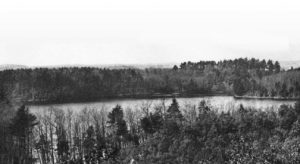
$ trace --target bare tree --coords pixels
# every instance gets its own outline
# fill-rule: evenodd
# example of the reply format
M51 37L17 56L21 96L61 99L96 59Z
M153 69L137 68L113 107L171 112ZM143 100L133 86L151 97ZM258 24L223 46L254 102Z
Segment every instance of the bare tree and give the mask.
M143 101L140 106L140 108L144 115L148 117L150 113L150 110L152 105L152 101Z
M195 121L196 123L197 115L197 109L196 105L191 104L186 102L187 103L185 103L183 108L181 108L182 110L183 115L187 123L187 124L192 125Z

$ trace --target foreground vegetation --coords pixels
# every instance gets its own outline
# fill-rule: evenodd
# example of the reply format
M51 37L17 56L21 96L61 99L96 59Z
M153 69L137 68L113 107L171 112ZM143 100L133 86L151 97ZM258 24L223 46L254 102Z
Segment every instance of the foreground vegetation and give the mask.
M89 101L104 99L124 97L150 97L168 94L174 94L186 96L197 94L220 94L244 96L269 97L298 98L300 95L300 71L296 69L287 71L282 70L278 62L254 59L241 58L233 60L226 60L217 62L213 61L185 62L173 68L165 69L154 68L142 69L105 69L84 67L76 68L47 68L25 69L10 70L0 71L0 92L7 94L13 99L18 99L27 102L53 102L58 103L62 102Z
M175 98L170 106L166 106L163 100L160 105L153 106L149 103L145 103L136 109L123 109L118 105L111 109L85 109L78 113L51 108L43 113L36 115L31 113L23 105L14 113L6 109L13 108L9 101L1 101L1 121L0 145L1 163L12 164L12 163L27 164L37 162L44 163L71 163L75 164L88 163L163 163L262 163L300 163L300 101L293 106L282 105L278 111L263 111L255 109L245 109L241 105L239 110L223 112L213 111L205 101L201 101L198 106L189 105L179 106Z

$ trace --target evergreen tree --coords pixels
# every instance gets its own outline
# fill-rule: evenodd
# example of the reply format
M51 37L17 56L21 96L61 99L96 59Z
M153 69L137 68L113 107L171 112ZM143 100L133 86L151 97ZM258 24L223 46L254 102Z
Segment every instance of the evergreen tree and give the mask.
M147 117L143 117L141 120L141 127L144 131L146 133L151 134L155 132L152 125L151 119Z
M274 68L274 64L273 64L272 60L268 60L267 65L268 65L268 69L269 73L273 73Z
M108 115L108 120L109 118L108 123L110 124L114 124L121 121L122 120L124 115L123 112L123 111L120 105L116 105L115 109L114 107L113 109Z
M180 109L179 111L179 106L177 101L174 97L172 100L172 103L167 110L166 114L166 118L164 124L164 132L168 135L170 136L178 134L180 129L180 125L182 124L183 116L181 113Z
M176 65L174 65L173 68L174 71L177 71L178 70L178 66Z
M181 120L183 116L182 115L180 110L179 109L179 105L176 99L174 97L172 100L172 103L167 110L167 112L166 117L170 119L179 120L177 119Z
M110 142L111 142L110 147L106 148L108 149L107 154L108 152L108 158L115 159L116 157L119 153L121 149L122 140L123 141L125 141L125 138L128 133L127 125L126 122L123 117L123 111L121 107L122 106L117 105L108 115L108 119L109 126L111 130L110 137L111 135Z
M265 60L266 59L263 59L260 64L260 65L263 71L264 69L265 71L267 64Z
M126 122L123 117L124 117L123 111L121 107L122 106L117 105L108 115L108 120L109 118L108 122L110 125L114 127L114 132L115 130L116 135L121 136L122 136L126 135L128 131Z
M180 64L180 69L186 69L187 67L187 63L185 62Z
M276 61L274 66L275 72L275 73L279 73L281 68L279 63L280 62Z
M147 116L142 118L141 121L141 126L144 131L149 134L152 134L156 132L160 129L161 129L161 128L163 124L163 120L161 115L160 114L160 113L155 112L154 114L150 113L150 114L147 118Z
M38 124L37 119L36 121L36 116L30 113L29 112L28 108L26 108L23 104L17 111L15 116L12 120L10 126L11 134L18 138L18 144L20 145L18 155L19 164L24 162L27 163L31 163L32 161L32 156L31 152L32 146L31 148L32 134L34 126Z

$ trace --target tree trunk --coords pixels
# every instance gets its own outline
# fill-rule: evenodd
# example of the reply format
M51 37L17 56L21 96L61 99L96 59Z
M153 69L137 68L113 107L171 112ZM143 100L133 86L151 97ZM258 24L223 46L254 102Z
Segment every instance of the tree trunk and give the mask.
M52 164L56 164L54 162L54 157L53 144L54 146L53 141L53 131L51 123L50 126L50 133L51 147L51 156Z

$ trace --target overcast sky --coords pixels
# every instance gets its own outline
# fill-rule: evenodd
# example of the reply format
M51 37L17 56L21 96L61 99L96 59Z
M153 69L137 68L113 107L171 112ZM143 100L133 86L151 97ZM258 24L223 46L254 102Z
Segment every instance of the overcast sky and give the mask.
M215 60L243 57L270 58L274 60L300 60L300 5L297 1L277 0L264 1L260 0L250 0L246 2L242 0L203 0L190 1L184 0L180 1L174 0L98 0L94 1L88 0L52 0L48 1L36 0L23 0L17 1L9 0L0 2L0 64L20 64L32 66L71 64L134 64L157 63L176 63L184 61Z

